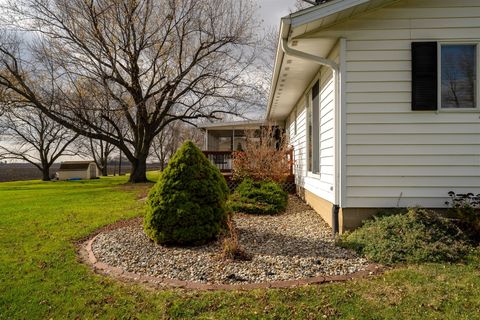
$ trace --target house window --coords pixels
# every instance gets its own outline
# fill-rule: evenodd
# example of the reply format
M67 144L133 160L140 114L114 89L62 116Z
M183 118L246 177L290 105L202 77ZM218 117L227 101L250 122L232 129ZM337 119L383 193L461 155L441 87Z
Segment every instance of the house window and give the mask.
M478 61L478 43L454 43L422 42L412 42L412 111L430 111L463 109L470 110L478 107L478 103L477 99L478 91L477 75L479 66Z
M310 101L308 101L307 104L307 120L308 124L307 127L308 139L307 143L308 159L308 171L312 173L312 167L313 167L312 163L312 159L313 139L313 135L312 131L313 127L312 110L312 105Z
M441 57L440 62L440 82L441 108L447 109L460 108L476 108L477 82L476 78L477 62L477 46L473 44L442 44L440 52Z
M311 93L311 98L308 110L308 167L309 171L315 174L320 174L320 111L319 82L317 81L312 88Z

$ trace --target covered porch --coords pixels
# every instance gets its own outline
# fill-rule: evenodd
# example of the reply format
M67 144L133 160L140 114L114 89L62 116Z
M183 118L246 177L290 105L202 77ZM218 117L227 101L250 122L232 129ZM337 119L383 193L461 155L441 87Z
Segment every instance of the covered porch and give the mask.
M200 127L204 132L204 144L203 151L209 160L219 168L222 173L227 174L231 174L233 167L233 159L232 155L234 151L240 151L244 150L247 138L250 139L259 139L259 134L262 127L267 124L263 121L240 121L238 122L231 122L208 124Z
M259 143L263 133L261 132L273 124L265 121L243 121L237 122L209 124L200 127L204 132L204 141L203 152L212 163L219 168L229 184L230 189L234 189L236 181L232 181L233 163L233 153L244 151L247 140L258 139ZM284 187L288 192L295 192L296 189L294 179L294 154L293 148L284 153L289 165L289 172ZM276 137L278 133L278 140L280 140L282 128L276 125L273 125Z

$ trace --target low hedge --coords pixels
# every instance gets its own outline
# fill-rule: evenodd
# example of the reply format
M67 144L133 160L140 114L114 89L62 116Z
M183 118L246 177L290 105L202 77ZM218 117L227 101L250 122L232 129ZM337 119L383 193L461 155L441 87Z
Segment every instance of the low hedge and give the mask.
M288 202L288 194L283 190L279 184L269 181L256 181L249 179L245 179L236 189L234 193L230 196L229 204L232 211L253 214L267 215L276 214L285 210Z
M365 222L362 227L350 233L346 233L339 240L339 244L343 247L353 249L373 261L385 264L403 263L448 262L458 261L464 258L470 248L462 231L450 220L442 217L434 212L424 209L414 208L405 212L378 216Z

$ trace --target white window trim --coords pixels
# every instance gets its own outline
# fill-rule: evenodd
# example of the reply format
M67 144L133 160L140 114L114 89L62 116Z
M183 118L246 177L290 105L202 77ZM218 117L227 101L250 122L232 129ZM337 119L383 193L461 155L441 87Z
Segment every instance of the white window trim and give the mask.
M438 98L437 107L437 112L442 112L449 113L453 112L474 113L480 112L480 83L479 79L480 73L480 42L470 41L438 41L437 44L437 71L438 75L437 86L437 94ZM442 108L442 45L476 45L476 85L475 100L476 106L473 108Z

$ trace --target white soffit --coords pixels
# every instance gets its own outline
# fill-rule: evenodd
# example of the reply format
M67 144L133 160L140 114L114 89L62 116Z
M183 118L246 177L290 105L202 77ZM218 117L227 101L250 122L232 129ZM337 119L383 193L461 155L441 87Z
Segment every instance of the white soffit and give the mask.
M307 87L319 71L320 66L316 63L288 55L284 55L282 64L279 70L275 93L272 99L269 119L276 120L284 120L289 114L297 102L301 97ZM311 53L320 56L327 56L337 39L317 39L313 40L299 41L297 45L290 44L292 48Z

